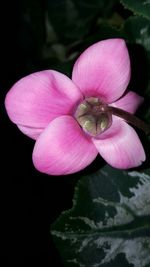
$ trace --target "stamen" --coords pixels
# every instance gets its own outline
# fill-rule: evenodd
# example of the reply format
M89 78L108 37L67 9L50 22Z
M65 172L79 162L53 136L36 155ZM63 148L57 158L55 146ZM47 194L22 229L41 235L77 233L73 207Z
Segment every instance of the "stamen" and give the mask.
M110 127L112 122L112 118L111 114L108 110L107 107L107 105L100 101L99 98L95 97L90 97L88 98L87 98L78 106L76 111L75 116L78 122L85 132L92 136L96 136L100 134L106 130Z

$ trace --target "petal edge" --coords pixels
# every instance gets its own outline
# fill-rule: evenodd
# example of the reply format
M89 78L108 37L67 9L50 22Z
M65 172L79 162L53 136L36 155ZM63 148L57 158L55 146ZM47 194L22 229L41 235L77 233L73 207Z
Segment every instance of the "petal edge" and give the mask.
M28 130L30 127L30 132L29 136L32 135L31 130L33 128L45 128L52 120L61 115L65 115L71 113L75 103L82 99L82 95L79 90L67 76L56 71L49 70L45 70L31 74L23 78L16 83L10 90L7 94L5 101L5 105L9 118L16 124L24 128L23 133L24 131L28 136Z
M33 153L33 161L35 168L44 173L51 175L61 175L70 174L81 170L90 164L94 160L98 153L95 147L92 142L89 138L85 136L78 124L73 117L69 116L63 116L53 120L40 136L36 142Z
M134 114L137 110L139 106L143 103L144 99L144 98L132 91L130 91L126 93L125 96L124 96L112 104L110 105L112 106L120 108L130 113Z
M98 42L92 45L83 52L76 61L74 66L72 75L72 79L75 83L86 96L96 96L97 94L101 97L103 101L107 103L111 103L120 98L126 89L128 85L130 78L130 61L128 51L124 39L117 39L113 38L115 39L110 39Z
M113 125L111 126L109 130L102 134L101 139L97 140L93 138L93 142L95 145L100 154L106 161L109 164L113 167L120 169L127 169L139 166L144 162L146 158L144 150L140 140L137 134L134 129L121 119L117 118L118 119L114 119Z

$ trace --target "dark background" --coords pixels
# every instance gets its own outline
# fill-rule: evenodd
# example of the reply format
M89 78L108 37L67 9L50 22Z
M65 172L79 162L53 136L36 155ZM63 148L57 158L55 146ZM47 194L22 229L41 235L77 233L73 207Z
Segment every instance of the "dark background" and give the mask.
M1 67L0 82L0 91L1 95L0 99L1 113L0 117L1 139L1 159L2 201L2 219L4 226L2 233L4 234L4 241L1 243L4 248L4 263L13 265L36 264L55 266L61 266L59 256L54 246L50 236L50 225L58 216L61 210L68 208L67 199L71 199L72 194L65 179L60 177L50 177L46 175L42 175L34 169L31 158L34 142L19 132L16 126L9 121L4 106L4 99L7 92L13 84L20 78L33 71L40 68L40 64L36 63L39 57L39 53L37 41L37 36L34 35L33 26L25 16L26 6L28 1L2 1L0 10L1 14L1 36L0 63ZM38 1L42 8L44 1Z

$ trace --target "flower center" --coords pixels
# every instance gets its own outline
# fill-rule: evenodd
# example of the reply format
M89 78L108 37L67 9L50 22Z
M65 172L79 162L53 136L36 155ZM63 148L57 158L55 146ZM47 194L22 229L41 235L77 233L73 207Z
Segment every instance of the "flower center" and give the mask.
M80 103L76 110L75 115L75 117L79 124L83 129L86 132L92 136L96 136L107 130L111 125L112 123L112 116L110 112L109 112L106 104L102 102L99 98L95 97L88 97L90 98L86 98L82 103Z

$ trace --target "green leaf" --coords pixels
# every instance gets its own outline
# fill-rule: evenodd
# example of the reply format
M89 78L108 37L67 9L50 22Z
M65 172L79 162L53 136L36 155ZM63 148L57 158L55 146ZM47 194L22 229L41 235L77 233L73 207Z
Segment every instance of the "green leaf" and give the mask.
M48 0L48 14L50 22L55 31L57 35L58 39L68 44L68 42L75 40L83 39L90 31L96 24L99 15L99 13L101 17L106 16L111 12L112 12L112 7L115 3L118 0L108 0L106 5L106 0L95 0L91 1L87 0L59 0L51 1L53 0Z
M134 267L146 267L150 266L150 169L144 173L134 171L130 172L125 172L113 169L107 166L92 175L82 177L77 186L75 192L72 209L63 213L53 226L51 232L62 257L65 266L100 267L100 266L111 267Z
M144 18L138 17L131 17L125 22L124 27L124 31L129 42L139 44L143 46L147 52L148 53L150 53L150 21Z
M134 13L142 16L146 18L150 19L150 0L120 0L120 1L124 6L126 8L130 10Z
M150 95L150 22L148 19L140 17L131 17L125 22L123 30L125 34L125 36L128 42L134 46L132 50L131 51L131 57L135 54L134 59L134 65L132 69L132 75L134 82L132 85L133 90L139 88L139 94L141 94L146 97L145 100L145 104L147 101L145 112L147 108L148 110L147 115L143 116L148 120L150 119L149 99ZM137 72L134 73L135 69Z
M123 30L125 35L125 36L129 43L131 43L139 45L145 50L145 54L143 54L143 58L146 57L146 63L145 61L146 66L146 70L144 70L148 72L148 76L150 79L150 21L144 18L138 17L131 17L125 22ZM141 69L141 66L140 67Z
M72 0L56 0L54 1L48 0L48 13L50 22L55 31L58 36L58 39L63 37L65 38L73 32L77 30L72 26L74 26L74 22L77 21L78 17L78 14L76 9Z

